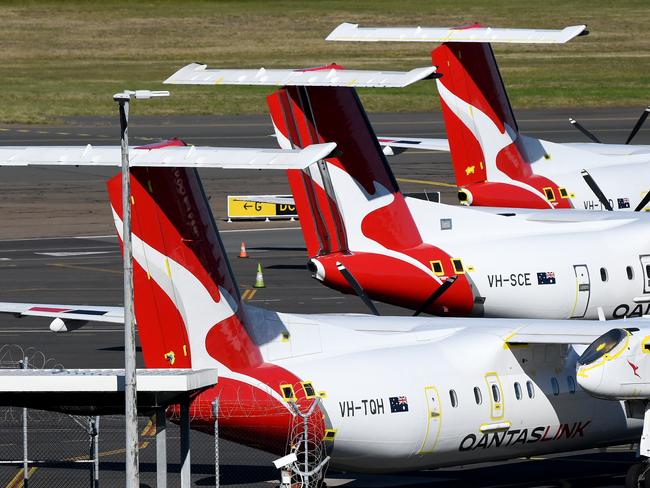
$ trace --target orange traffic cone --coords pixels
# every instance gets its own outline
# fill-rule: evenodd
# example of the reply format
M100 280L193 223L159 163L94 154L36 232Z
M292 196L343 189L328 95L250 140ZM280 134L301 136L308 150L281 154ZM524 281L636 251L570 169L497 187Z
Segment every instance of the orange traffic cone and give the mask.
M240 251L239 258L248 258L248 256L245 245L244 241L243 240L240 247Z

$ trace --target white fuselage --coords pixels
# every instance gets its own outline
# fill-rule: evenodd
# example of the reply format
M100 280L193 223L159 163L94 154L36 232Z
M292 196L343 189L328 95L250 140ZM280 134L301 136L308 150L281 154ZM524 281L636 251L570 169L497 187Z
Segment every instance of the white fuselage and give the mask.
M472 208L442 204L406 197L406 203L423 243L440 248L452 258L462 260L465 275L473 286L474 302L472 315L492 317L522 317L555 319L578 318L596 319L600 307L607 319L647 314L648 305L634 304L634 298L650 294L650 216L645 212L587 212L571 209L555 210ZM431 267L416 261L399 249L393 249L366 235L362 227L367 216L393 203L393 196L377 183L373 197L364 194L351 175L328 162L328 167L339 207L344 220L349 251L381 254L411 264L417 273L426 272L439 281L445 276L436 277ZM451 263L444 263L444 270L451 270Z
M573 207L580 210L604 210L603 206L580 174L583 169L587 170L608 200L613 210L633 211L650 189L650 147L616 144L574 143L556 143L525 136L520 136L527 153L532 162L531 167L533 173L546 177L566 190ZM506 181L510 179L498 171L493 171L494 175L489 174L488 179ZM558 200L562 197L556 194Z
M292 337L288 342L280 336L261 346L265 359L291 371L326 394L323 403L328 428L336 430L331 452L333 466L339 469L380 472L398 471L465 464L552 452L581 449L631 440L639 435L641 422L627 419L621 402L595 399L575 385L576 359L583 348L556 344L508 347L503 340L524 321L480 319L407 318L333 315L309 316L277 314Z
M438 204L406 198L424 242L440 247L453 257L462 259L466 274L475 287L475 294L484 299L475 305L475 314L493 317L573 318L596 319L599 306L607 318L644 315L648 305L636 305L633 298L650 293L650 240L650 215L637 213L583 212L575 210L559 210L555 211L510 209L472 209ZM451 219L451 230L441 230L440 219Z

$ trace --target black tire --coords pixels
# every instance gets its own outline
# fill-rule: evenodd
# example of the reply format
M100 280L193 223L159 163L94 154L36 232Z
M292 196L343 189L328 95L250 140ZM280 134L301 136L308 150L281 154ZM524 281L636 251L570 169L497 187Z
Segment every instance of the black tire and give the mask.
M625 488L650 488L650 465L646 462L634 463L628 470L625 479ZM645 478L642 482L638 479L646 470L649 471L645 474Z

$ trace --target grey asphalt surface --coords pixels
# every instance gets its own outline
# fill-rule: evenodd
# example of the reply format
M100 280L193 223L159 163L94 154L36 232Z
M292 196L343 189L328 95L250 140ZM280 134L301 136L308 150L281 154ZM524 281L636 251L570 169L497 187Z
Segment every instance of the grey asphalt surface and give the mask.
M120 305L123 296L120 258L104 187L106 178L116 173L115 169L0 168L0 301ZM225 222L225 194L280 194L289 192L284 173L213 170L201 174L242 292L254 283L256 263L262 263L267 287L256 291L250 303L279 310L308 313L367 311L358 298L331 291L312 279L305 267L306 253L297 222ZM379 486L623 486L622 476L633 457L628 448L558 457L460 469L416 473L403 476L372 477L338 474L330 485ZM49 333L47 320L1 317L0 344L32 347L68 367L121 367L123 334L120 325L90 325L69 334ZM275 147L270 121L264 116L214 117L132 118L131 143L138 144L176 136L196 145ZM633 109L518 111L518 120L523 133L557 141L584 141L585 137L569 126L568 116L576 117L606 142L623 142L641 110ZM0 126L0 145L118 144L116 119L73 119L60 126ZM391 159L392 167L404 191L441 190L445 203L455 202L452 175L448 154L413 151ZM269 455L223 442L224 484L270 486L266 481L275 478ZM377 114L370 117L378 136L445 137L440 114ZM194 433L196 461L203 474L195 476L195 486L210 486L211 437ZM50 468L35 475L31 486L47 486L56 468ZM401 308L378 304L382 314L411 314ZM1 468L0 484L9 482L18 468ZM251 258L245 260L236 258L241 240L245 241ZM650 143L650 126L641 131L635 142ZM106 460L106 468L119 473L120 461Z

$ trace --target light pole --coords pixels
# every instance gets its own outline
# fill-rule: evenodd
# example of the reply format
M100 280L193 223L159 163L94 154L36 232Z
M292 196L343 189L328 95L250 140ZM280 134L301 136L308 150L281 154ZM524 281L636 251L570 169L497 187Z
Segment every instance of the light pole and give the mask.
M126 434L126 488L139 488L138 435L135 330L133 295L133 276L131 238L131 209L128 134L128 124L129 104L131 97L138 99L148 99L154 97L169 96L169 91L163 91L135 90L137 91L126 91L114 95L114 101L118 103L119 108L121 135L122 205L123 229L122 235L123 241L124 284L124 329L125 351L125 412Z

